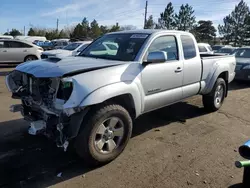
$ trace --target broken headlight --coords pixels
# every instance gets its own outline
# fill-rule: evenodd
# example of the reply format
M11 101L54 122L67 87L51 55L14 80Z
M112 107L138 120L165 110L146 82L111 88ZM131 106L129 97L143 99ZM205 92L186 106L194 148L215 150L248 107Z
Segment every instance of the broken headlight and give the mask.
M62 79L60 82L59 88L57 94L57 98L62 99L66 101L68 100L73 90L73 84L71 80L66 79Z

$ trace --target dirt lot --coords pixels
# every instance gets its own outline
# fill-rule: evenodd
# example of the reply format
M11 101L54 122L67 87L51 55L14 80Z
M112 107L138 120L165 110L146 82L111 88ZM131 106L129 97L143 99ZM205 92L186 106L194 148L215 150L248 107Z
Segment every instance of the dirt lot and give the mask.
M56 187L86 187L90 188L131 187L163 187L172 188L189 187L204 188L208 187L215 188L235 188L240 187L242 176L242 170L234 168L234 162L240 158L237 152L238 146L250 138L250 84L231 83L229 95L219 112L208 114L204 112L201 102L201 97L195 97L188 100L143 116L137 120L134 126L133 136L123 154L110 164L97 169L89 169L84 166L84 161L79 160L75 155L57 150L55 146L42 137L35 137L26 135L28 124L22 120L18 113L14 114L9 112L9 105L20 102L11 99L4 83L4 75L12 68L0 68L0 95L1 99L0 112L0 187L45 187L49 186ZM56 176L61 173L61 177Z

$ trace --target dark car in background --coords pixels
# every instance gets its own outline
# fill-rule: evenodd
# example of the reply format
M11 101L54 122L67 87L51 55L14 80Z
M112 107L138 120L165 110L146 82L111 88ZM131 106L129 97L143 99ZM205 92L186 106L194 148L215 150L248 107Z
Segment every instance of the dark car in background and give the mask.
M243 47L245 48L240 48L235 51L236 63L236 67L235 71L236 73L235 80L239 80L250 81L250 47Z
M219 50L224 47L232 47L229 45L214 45L213 44L212 49L215 53Z
M225 46L223 45L214 45L213 47L212 45L212 49L215 53L216 52L223 47Z
M221 48L214 53L222 55L227 55L232 54L230 55L234 54L234 53L237 48L235 47L223 47Z

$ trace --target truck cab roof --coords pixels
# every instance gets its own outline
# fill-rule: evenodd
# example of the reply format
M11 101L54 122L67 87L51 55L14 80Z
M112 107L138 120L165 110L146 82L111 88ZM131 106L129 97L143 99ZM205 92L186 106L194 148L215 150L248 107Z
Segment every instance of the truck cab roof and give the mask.
M129 34L133 33L138 34L148 34L163 33L169 33L184 34L191 34L189 33L184 31L172 30L156 29L139 29L137 30L131 30L121 31L109 33L107 34L124 34L129 33Z

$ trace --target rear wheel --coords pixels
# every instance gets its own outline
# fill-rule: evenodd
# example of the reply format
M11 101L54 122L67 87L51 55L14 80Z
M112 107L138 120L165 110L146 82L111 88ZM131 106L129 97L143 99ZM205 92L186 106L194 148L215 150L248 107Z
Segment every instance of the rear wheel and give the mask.
M203 104L206 110L211 111L217 111L222 105L224 101L227 87L226 86L225 80L221 78L218 78L212 90L209 94L205 95L203 95Z
M77 136L75 145L77 154L85 160L87 164L94 165L99 165L107 163L111 161L117 157L123 150L127 144L131 136L132 130L132 120L129 114L126 109L119 105L104 105L96 110L89 115L90 119L86 124L82 124L83 128L78 136Z
M30 56L25 57L24 62L33 61L33 60L37 60L37 57L32 55L28 55Z

